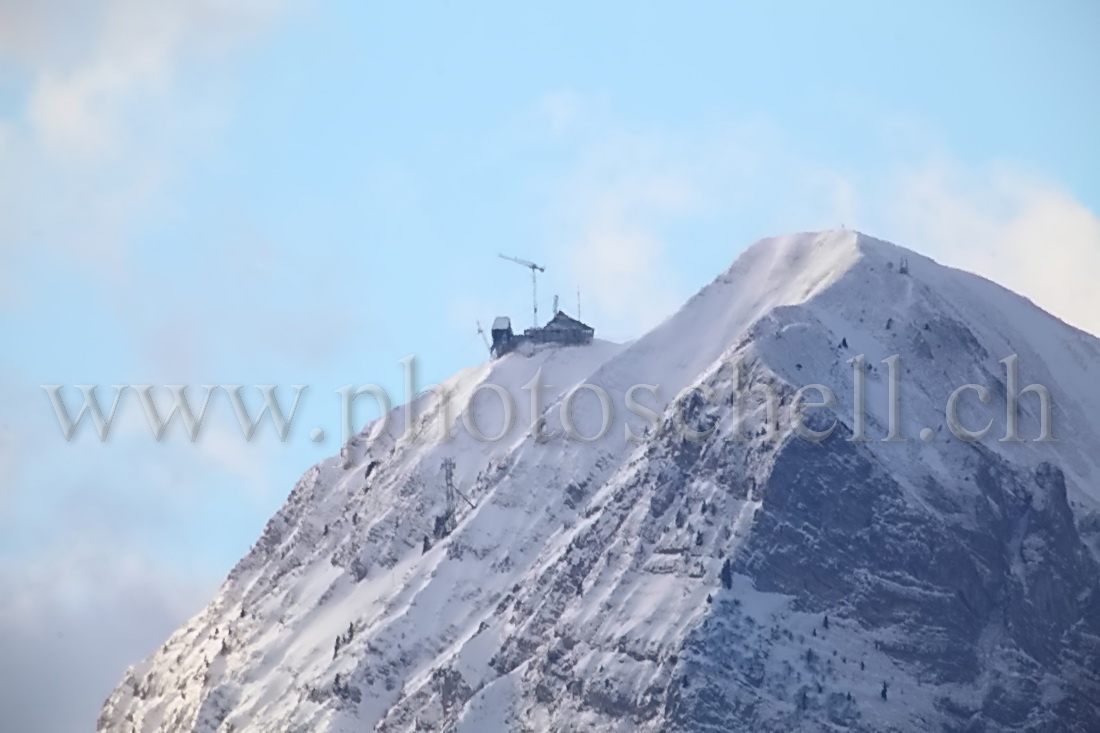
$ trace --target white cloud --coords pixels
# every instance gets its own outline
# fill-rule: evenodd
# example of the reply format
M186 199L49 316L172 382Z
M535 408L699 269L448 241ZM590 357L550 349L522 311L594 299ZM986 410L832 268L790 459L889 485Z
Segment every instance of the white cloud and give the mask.
M49 65L59 67L71 66L89 53L92 38L87 30L103 16L105 2L101 0L41 0L37 2L26 2L22 0L0 0L0 57L8 57L27 67L34 68Z
M108 441L100 442L89 424L83 424L73 442L65 442L45 395L24 374L0 369L0 402L5 408L5 419L19 421L0 426L0 533L0 702L4 729L49 733L91 729L101 704L126 667L152 652L177 626L207 601L229 567L225 549L242 541L214 532L227 514L238 527L249 518L257 531L286 486L272 487L267 479L280 449L273 439L245 443L232 416L221 410L221 419L210 420L196 443L191 444L177 422L160 443L155 442L135 395L124 396ZM55 703L62 692L67 703ZM107 403L110 389L100 396Z
M17 106L6 120L0 119L0 252L3 281L19 282L20 253L34 248L37 258L56 254L61 262L93 266L93 274L114 287L126 281L131 232L156 209L165 185L187 161L188 152L220 118L214 92L188 96L185 102L176 96L184 72L229 50L269 22L282 3L256 0L187 0L155 4L140 0L46 0L30 3L17 0L0 0L0 59L6 77L27 82L15 85ZM4 287L4 298L11 302L20 295Z
M268 470L272 448L271 443L253 444L245 441L240 432L235 432L227 425L213 423L194 444L199 457L239 481L241 485L252 491L255 496L263 496L272 490Z
M660 233L661 219L685 212L694 198L691 184L686 180L655 172L640 174L637 178L608 186L584 201L579 236L572 253L571 270L583 293L585 302L599 310L613 332L625 329L643 329L654 325L678 305L679 295L666 255L666 244Z
M0 475L3 479L0 483L0 525L4 522L10 509L10 505L14 497L15 487L19 485L23 466L22 456L24 452L18 442L18 435L11 425L3 424L0 427Z
M153 4L142 0L103 0L93 3L59 0L31 3L3 0L0 8L0 40L8 55L33 76L33 86L27 107L38 138L49 152L96 157L119 151L125 145L127 105L148 102L149 97L168 92L178 67L192 56L226 48L268 21L278 9L278 3L238 0L227 2L199 0Z
M1009 164L967 166L938 151L934 136L926 133L884 138L881 171L857 175L802 154L776 127L753 121L676 135L640 134L622 128L603 107L572 93L560 92L542 97L535 106L552 133L574 130L576 165L558 186L559 203L551 215L556 227L552 250L567 253L571 272L605 335L638 336L674 309L688 296L674 274L691 268L677 260L704 254L700 247L677 232L677 240L670 240L672 225L710 220L710 226L728 228L727 241L812 229L855 227L989 278L1029 298L1064 321L1100 335L1100 300L1094 283L1100 269L1100 218L1062 186ZM921 131L921 124L908 123L905 129ZM891 130L903 123L888 117Z
M1100 334L1100 298L1096 286L1096 273L1100 271L1100 218L1057 184L1003 165L968 170L959 164L942 161L899 174L884 211L889 229L897 232L898 243L924 252L945 263L981 274L1025 296L1065 321L1094 334Z
M176 569L154 565L136 556L119 553L111 537L75 539L65 551L17 565L0 564L0 647L4 657L0 669L0 702L5 730L53 733L92 729L101 705L128 665L151 653L187 615L198 610L216 587L209 579L191 578Z
M674 312L702 281L684 282L685 272L697 277L700 260L715 267L715 273L728 266L749 240L781 232L831 228L854 223L862 207L859 186L829 166L806 160L773 124L755 119L706 125L673 135L662 129L627 128L614 118L606 101L560 91L535 100L535 127L553 140L556 151L564 144L575 163L557 183L550 215L551 253L564 253L559 263L583 289L584 319L599 326L598 333L614 340L634 339Z
M614 338L634 338L672 312L685 294L674 276L663 228L670 222L687 215L701 205L695 172L691 168L691 160L680 159L657 138L619 134L603 136L583 152L577 170L560 185L558 208L554 212L556 241L553 249L582 293L583 318L599 318L602 333ZM571 304L574 298L567 293L565 302Z
M537 101L535 112L546 124L553 135L561 135L571 130L584 117L588 104L584 98L579 94L570 90L561 90L545 94Z

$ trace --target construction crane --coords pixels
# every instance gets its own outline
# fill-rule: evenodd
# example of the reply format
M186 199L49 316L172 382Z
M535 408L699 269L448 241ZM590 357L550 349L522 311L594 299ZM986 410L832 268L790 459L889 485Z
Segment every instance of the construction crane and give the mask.
M530 269L532 274L533 294L533 305L534 327L538 328L537 305L537 272L544 272L546 268L529 261L509 256L503 254L499 254L500 258L514 262Z
M480 323L480 321L477 321L477 331L481 336L484 343L488 351L492 354L492 347L485 332Z

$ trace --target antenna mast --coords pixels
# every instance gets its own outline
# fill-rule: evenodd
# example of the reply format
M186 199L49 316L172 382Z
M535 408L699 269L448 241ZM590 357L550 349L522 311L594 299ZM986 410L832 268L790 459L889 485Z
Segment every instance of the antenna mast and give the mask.
M533 291L533 305L534 327L538 328L537 305L537 272L544 272L546 268L529 261L509 256L503 254L499 254L500 258L514 262L531 270Z

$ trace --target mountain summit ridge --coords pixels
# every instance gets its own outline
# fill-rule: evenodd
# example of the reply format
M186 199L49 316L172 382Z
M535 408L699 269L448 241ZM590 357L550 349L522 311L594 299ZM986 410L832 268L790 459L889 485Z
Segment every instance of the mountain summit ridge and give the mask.
M441 385L453 411L429 394L364 427L340 452L308 470L213 601L151 657L132 668L104 706L99 731L237 731L780 730L1091 730L1100 716L1100 457L1095 455L1100 399L1089 387L1100 366L1100 341L1066 325L998 285L862 234L845 230L774 237L755 244L674 314L635 342L543 349L471 367ZM1020 399L1022 442L1001 442L1005 422L979 443L956 440L943 424L950 392L968 383L985 385L993 398L986 406L971 394L958 413L972 429L1006 409L1009 385L1003 358L1017 355L1020 387L1039 382L1052 391L1055 442L1035 442L1041 415L1034 394ZM746 425L737 425L734 404L741 381L773 390L785 412L801 385L819 384L834 390L837 405L806 420L817 428L832 419L835 432L822 442L803 440L787 422L769 436L761 402L750 401ZM471 436L461 416L472 414L485 434L501 425L500 399L481 384L499 385L515 397L517 423L498 440L484 443ZM560 408L583 382L604 388L616 412L603 438L596 398L582 389L571 402L578 439L566 436ZM891 427L888 357L900 358L900 442L883 441ZM858 411L852 360L863 354L867 442L852 441ZM633 385L658 385L647 404L659 414L655 426L624 406ZM537 422L524 389L538 372L545 386ZM469 503L447 504L445 458ZM706 440L688 440L684 428L714 431ZM530 432L536 422L555 437L537 441Z

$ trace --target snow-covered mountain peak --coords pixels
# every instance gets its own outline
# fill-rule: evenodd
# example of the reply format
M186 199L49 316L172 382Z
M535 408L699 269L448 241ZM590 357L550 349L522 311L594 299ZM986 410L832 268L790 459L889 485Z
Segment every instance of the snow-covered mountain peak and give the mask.
M337 456L310 468L210 605L129 674L105 705L100 731L494 731L1091 730L1100 714L1099 456L1095 454L1100 398L1089 387L1100 366L1100 343L996 285L854 231L797 234L758 242L658 327L631 343L541 349L473 367L355 436ZM956 440L945 426L945 406L956 387L972 383L989 389L988 405L970 395L958 415L972 430L1005 409L1009 387L1002 358L1017 356L1021 384L1042 383L1053 394L1056 442L1037 442L1039 398L1026 394L1019 409L1025 442L1001 442L1004 425L979 442ZM799 387L814 384L833 390L836 401L809 422L836 426L827 440L804 440L787 419ZM767 400L752 397L744 424L738 417L738 383L774 393L783 424L769 432ZM853 364L862 354L867 441L854 440L858 413ZM897 356L899 412L891 412L889 358ZM583 383L603 390L612 408L606 432L597 394ZM653 421L629 407L630 396L653 411ZM537 409L525 388L541 376ZM504 423L507 395L514 399L514 425Z

